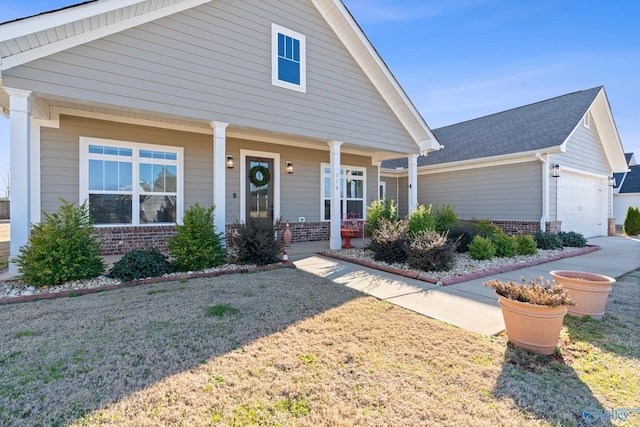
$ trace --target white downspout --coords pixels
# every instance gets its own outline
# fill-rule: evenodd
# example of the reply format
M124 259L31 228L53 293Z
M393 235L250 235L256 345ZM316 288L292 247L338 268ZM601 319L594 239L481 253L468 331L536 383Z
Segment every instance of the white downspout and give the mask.
M544 159L541 153L536 153L535 158L541 163L542 171L542 216L540 220L540 228L543 232L546 231L546 223L548 219L549 215L549 179L548 156Z

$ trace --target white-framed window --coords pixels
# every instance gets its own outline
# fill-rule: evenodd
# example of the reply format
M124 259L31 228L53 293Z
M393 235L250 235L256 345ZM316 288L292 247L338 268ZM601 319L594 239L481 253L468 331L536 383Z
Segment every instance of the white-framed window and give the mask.
M80 201L87 201L90 212L96 226L174 224L183 217L183 148L85 137L80 137Z
M366 207L366 168L342 165L340 172L340 187L341 219L348 218L356 218L365 219ZM330 220L331 206L331 169L329 164L322 163L321 168L322 172L321 187L322 200L321 207L321 219L325 221Z
M379 199L381 200L385 200L386 198L386 182L382 181L379 184Z
M301 34L283 27L276 24L272 24L272 84L281 87L301 92L306 92L306 37Z
M583 126L588 129L590 128L590 116L589 112L586 112L583 118Z

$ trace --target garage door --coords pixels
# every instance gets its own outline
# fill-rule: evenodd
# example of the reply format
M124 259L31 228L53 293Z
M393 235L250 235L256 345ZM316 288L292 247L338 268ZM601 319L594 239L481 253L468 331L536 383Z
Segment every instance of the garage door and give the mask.
M608 190L606 178L601 178L569 172L565 170L558 180L558 219L562 222L561 226L563 231L575 231L581 233L586 237L607 236L607 218Z

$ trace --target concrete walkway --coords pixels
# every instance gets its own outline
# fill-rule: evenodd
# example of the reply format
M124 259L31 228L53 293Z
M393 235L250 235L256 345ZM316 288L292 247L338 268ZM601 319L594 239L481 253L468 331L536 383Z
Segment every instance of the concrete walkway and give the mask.
M551 279L549 272L553 270L567 270L588 271L613 277L617 277L640 268L640 240L621 237L601 237L588 240L590 244L601 246L599 251L469 281L444 287L411 279L345 262L316 255L316 252L328 249L328 242L292 244L288 257L299 269L323 277L381 299L419 313L474 332L486 335L493 335L505 330L501 311L494 293L490 288L484 288L483 283L492 278L520 281L521 276L527 279L541 277Z

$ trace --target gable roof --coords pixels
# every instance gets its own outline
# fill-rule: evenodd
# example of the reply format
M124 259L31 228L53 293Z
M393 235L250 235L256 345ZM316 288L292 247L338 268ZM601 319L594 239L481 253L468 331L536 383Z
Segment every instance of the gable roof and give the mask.
M501 158L539 152L564 152L564 145L586 113L590 110L599 130L604 149L613 170L619 172L626 170L626 161L604 88L599 86L591 89L579 91L486 116L432 130L439 142L444 145L443 149L418 158L418 167ZM383 162L382 167L387 169L406 168L409 160L403 158Z
M96 0L0 24L0 72L73 47L206 3L212 0ZM421 153L439 149L440 145L433 133L347 9L341 0L310 0L356 61L416 143Z
M635 166L631 166L625 177L619 190L619 194L628 193L640 193L640 164Z

